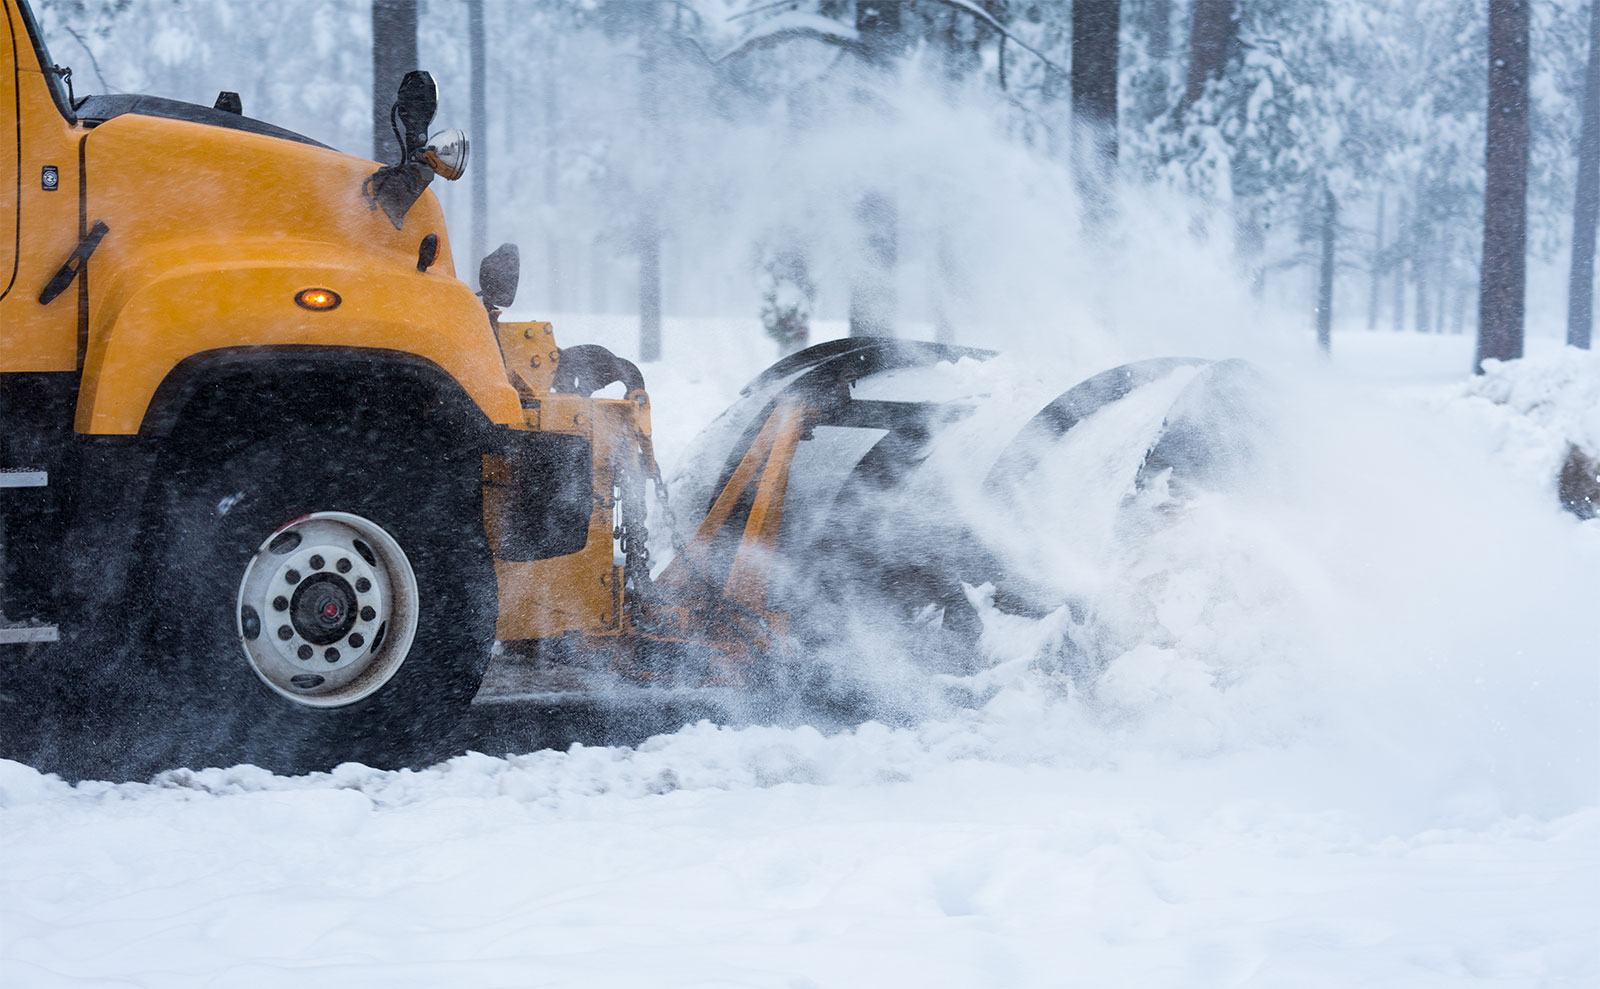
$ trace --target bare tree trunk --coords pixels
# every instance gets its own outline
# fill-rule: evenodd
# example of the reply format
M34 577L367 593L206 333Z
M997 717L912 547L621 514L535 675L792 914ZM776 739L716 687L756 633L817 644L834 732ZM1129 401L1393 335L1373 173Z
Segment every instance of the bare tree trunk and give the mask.
M565 304L562 290L561 243L557 235L560 226L554 213L560 200L560 162L558 150L560 146L558 82L560 78L560 72L546 72L541 74L544 87L544 202L547 212L545 237L546 241L547 293L546 304L551 312L562 312ZM575 293L582 291L575 285Z
M1081 1L1072 3L1071 16L1072 35L1070 75L1074 171L1091 219L1104 220L1109 208L1108 200L1118 152L1118 106L1117 99L1120 11L1120 0Z
M1249 281L1252 298L1260 300L1264 294L1265 274L1265 238L1262 225L1255 213L1248 208L1236 207L1234 230L1236 259Z
M765 265L762 317L767 333L777 340L781 354L794 353L809 346L816 293L816 286L812 279L809 246L801 232L782 226L774 236L775 249ZM803 130L811 124L814 107L812 103L813 94L807 89L795 87L786 94L784 121L787 141L798 146L804 143Z
M1393 274L1393 331L1403 332L1405 325L1405 293L1406 283L1402 249L1408 233L1406 225L1407 214L1405 201L1402 197L1397 204L1396 229L1391 267Z
M937 233L936 268L933 303L936 342L950 344L955 342L955 328L951 313L953 298L957 293L957 286L963 281L961 263L953 249L951 234L947 228L941 227Z
M635 232L639 266L639 358L641 362L659 361L662 353L661 326L662 319L659 210L652 163L645 166L652 171L643 187L641 209ZM645 132L645 147L654 151L659 121L659 100L657 67L659 54L656 35L656 10L653 5L641 4L634 8L639 19L640 37L642 46L639 83L641 124Z
M1489 0L1488 55L1488 88L1484 230L1479 326L1474 370L1481 374L1484 359L1514 360L1523 354L1526 266L1526 196L1529 153L1529 8L1527 0Z
M1417 334L1428 334L1432 328L1429 291L1430 259L1431 244L1425 237L1419 237L1411 265L1414 277L1415 302L1414 329Z
M589 311L595 313L606 313L610 311L609 290L612 276L609 254L599 239L590 241L589 260Z
M1163 60L1169 56L1171 48L1171 38L1172 0L1144 0L1140 7L1139 20L1143 28L1147 43L1149 56L1154 60Z
M1369 265L1371 277L1368 312L1367 328L1369 332L1376 330L1379 315L1382 271L1381 259L1384 245L1385 193L1380 191L1377 204L1373 250Z
M896 204L889 194L877 189L872 189L863 194L855 210L861 237L861 248L850 290L849 331L850 336L891 336L893 332L897 302L894 283L898 254L898 219ZM857 31L863 47L863 57L870 72L887 73L893 58L903 51L906 40L902 30L902 0L857 0L855 10Z
M905 38L902 31L903 23L903 8L913 5L907 0L856 0L854 13L855 17L855 26L869 61L880 64L903 51L905 47Z
M488 135L486 89L486 52L483 0L467 0L470 65L469 69L472 176L471 201L472 222L471 271L475 274L487 251L488 235Z
M381 163L398 163L401 156L401 149L395 139L390 114L401 81L405 73L418 67L417 38L417 0L372 0L374 159Z
M1324 355L1331 351L1331 331L1335 262L1335 232L1337 221L1337 202L1331 190L1325 187L1323 191L1321 218L1321 254L1316 322L1318 346Z
M875 191L862 196L856 212L863 239L855 277L852 282L849 315L849 336L892 336L897 299L894 280L898 256L897 211L893 200Z
M1184 108L1191 106L1203 96L1206 83L1220 77L1234 46L1237 35L1237 22L1235 18L1234 0L1194 0L1190 37L1190 53L1184 101Z
M661 360L662 286L660 249L661 237L653 204L646 207L639 221L638 244L640 269L639 280L640 341L639 358L642 363Z
M1458 275L1455 280L1455 287L1452 306L1450 331L1452 335L1460 335L1464 333L1467 304L1472 287L1469 282Z
M1567 345L1588 349L1591 345L1594 324L1593 289L1598 216L1600 212L1600 2L1592 2L1590 39L1582 110L1583 114L1579 143L1569 286Z
M1441 335L1446 334L1446 329L1448 306L1448 296L1451 285L1449 264L1444 251L1440 250L1437 254L1437 269L1436 273L1437 293L1437 300L1434 333Z

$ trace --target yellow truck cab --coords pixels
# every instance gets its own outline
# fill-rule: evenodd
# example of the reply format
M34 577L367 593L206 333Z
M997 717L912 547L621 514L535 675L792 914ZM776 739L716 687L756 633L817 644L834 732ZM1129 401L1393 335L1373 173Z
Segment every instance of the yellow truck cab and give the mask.
M427 182L459 175L467 152L459 133L437 142L425 134L437 98L425 72L408 75L395 110L406 129L402 161L379 165L244 115L228 93L213 108L140 95L70 97L25 0L0 0L0 702L11 721L37 717L137 726L115 744L153 745L151 765L247 758L282 769L313 768L348 759L398 765L423 759L477 691L493 642L625 633L623 588L640 552L622 553L621 471L649 469L648 400L632 366L592 355L554 388L559 352L547 323L499 323L496 308L515 291L515 262L482 297L457 277L441 209ZM577 379L631 381L627 399L591 399Z

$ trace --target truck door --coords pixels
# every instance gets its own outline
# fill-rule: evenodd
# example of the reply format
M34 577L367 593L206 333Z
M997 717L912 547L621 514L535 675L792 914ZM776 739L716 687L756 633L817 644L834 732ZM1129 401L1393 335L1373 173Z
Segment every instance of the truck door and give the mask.
M0 11L4 16L0 20L0 298L4 298L14 288L18 242L18 178L20 143L17 122L17 90L15 36L9 5L5 5Z
M40 292L72 254L80 239L78 142L85 129L76 126L58 78L47 70L51 63L22 0L0 0L0 372L73 372L79 367L79 309L76 293L68 292L48 305L39 303Z

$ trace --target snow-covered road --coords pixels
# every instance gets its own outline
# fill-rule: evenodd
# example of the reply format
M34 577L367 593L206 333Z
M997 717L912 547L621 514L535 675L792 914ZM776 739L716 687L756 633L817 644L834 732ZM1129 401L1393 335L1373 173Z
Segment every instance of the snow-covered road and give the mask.
M380 775L358 770L298 783L241 771L176 775L155 788L51 785L6 766L5 983L13 985L441 986L1268 985L1593 985L1600 812L1592 808L1550 820L1499 818L1475 827L1367 830L1359 815L1268 795L1264 781L1286 781L1295 761L1282 753L1082 770L951 757L935 742L903 759L907 780L862 751L920 747L876 728L832 744L807 731L731 733L701 726L638 754L595 750L498 760L472 755L422 774Z
M1600 525L1560 513L1547 470L1567 437L1600 443L1600 364L1541 345L1526 364L1466 384L1467 338L1340 337L1334 372L1291 370L1300 456L1273 493L1285 505L1209 503L1100 578L1112 594L1096 616L1123 646L1090 690L1024 659L1041 634L995 617L998 676L983 707L940 711L914 725L838 732L697 724L636 746L459 758L425 771L390 773L349 765L331 774L286 780L250 767L170 772L148 783L70 785L15 763L0 763L0 984L11 986L1214 986L1594 986L1600 978L1600 708ZM661 368L651 373L656 407L679 417L657 433L682 437L727 401L758 356L733 349L726 368ZM1403 379L1368 371L1407 364Z

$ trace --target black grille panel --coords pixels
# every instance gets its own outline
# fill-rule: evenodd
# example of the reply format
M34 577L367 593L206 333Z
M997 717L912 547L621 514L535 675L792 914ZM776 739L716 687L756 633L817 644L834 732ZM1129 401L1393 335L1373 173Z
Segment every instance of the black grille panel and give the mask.
M507 451L511 471L508 506L496 555L500 559L519 562L541 560L577 552L585 546L593 498L592 446L584 437L552 433L530 433L515 437Z

